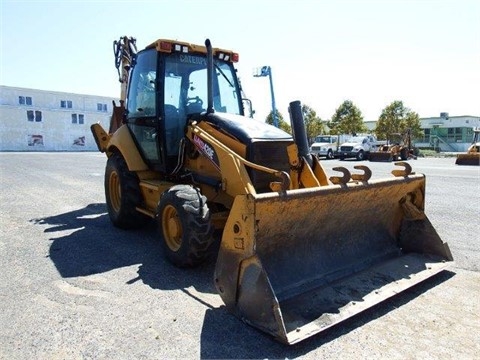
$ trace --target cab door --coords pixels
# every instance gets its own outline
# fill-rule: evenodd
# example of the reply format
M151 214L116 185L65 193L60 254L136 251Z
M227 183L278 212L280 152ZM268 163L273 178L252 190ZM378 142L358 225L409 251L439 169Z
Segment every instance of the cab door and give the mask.
M127 108L126 119L127 125L131 132L143 158L150 167L154 169L162 167L162 163L158 139L159 129L158 115L156 103L157 83L157 52L154 48L138 52L135 65L131 73L130 83L127 100Z

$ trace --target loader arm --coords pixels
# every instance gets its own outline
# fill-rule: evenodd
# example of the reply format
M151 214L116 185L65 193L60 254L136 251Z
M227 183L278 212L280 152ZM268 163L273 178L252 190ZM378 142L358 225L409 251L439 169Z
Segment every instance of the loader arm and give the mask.
M187 131L187 137L200 153L210 161L217 170L223 191L232 196L247 194L255 194L259 191L252 182L251 175L251 170L272 175L268 191L281 192L288 190L302 188L330 185L325 171L317 159L313 159L313 164L309 165L306 159L300 156L297 146L292 140L288 140L288 144L285 148L286 153L287 168L280 169L262 165L246 159L245 149L242 154L233 150L235 148L242 148L236 139L223 136L215 126L207 121L215 118L211 116L203 121L191 123ZM215 122L219 123L223 119L217 116ZM235 118L229 117L230 123ZM220 138L225 139L220 142Z

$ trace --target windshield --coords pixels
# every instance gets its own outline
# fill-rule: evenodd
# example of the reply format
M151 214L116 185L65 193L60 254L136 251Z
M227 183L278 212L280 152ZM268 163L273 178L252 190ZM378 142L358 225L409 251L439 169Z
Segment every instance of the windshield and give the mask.
M329 143L330 141L330 137L328 136L318 136L315 138L315 142L320 143Z
M194 55L174 53L166 57L165 68L165 79L164 98L165 104L169 104L181 109L185 109L186 114L205 111L208 103L207 94L207 60L205 55L197 54ZM241 114L242 105L238 89L238 84L234 69L231 63L214 60L214 67L213 92L213 105L216 112L236 114Z

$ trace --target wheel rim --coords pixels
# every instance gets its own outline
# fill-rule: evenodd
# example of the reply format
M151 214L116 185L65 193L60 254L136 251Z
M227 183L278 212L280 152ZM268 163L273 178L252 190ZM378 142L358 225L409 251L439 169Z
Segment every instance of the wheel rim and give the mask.
M121 191L120 180L117 172L113 171L110 175L109 180L109 190L110 204L113 210L118 213L120 211L121 205Z
M180 249L182 241L182 228L179 216L177 211L175 207L171 205L167 205L164 210L162 216L162 228L166 245L173 251L177 251Z

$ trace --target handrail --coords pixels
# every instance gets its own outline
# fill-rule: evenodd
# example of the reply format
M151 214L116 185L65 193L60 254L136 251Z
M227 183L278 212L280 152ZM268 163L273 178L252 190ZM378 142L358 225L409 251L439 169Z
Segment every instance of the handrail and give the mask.
M452 145L453 144L446 141L441 137L437 135L430 135L430 144L435 148L439 147L438 144L439 143L435 144L435 140L437 140L437 139L443 144L444 144L454 151L458 152L460 150Z

